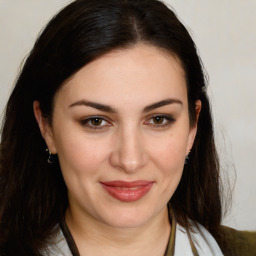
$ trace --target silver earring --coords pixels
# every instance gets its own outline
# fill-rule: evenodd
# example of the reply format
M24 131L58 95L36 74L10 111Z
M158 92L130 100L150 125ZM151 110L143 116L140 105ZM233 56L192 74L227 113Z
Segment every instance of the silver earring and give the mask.
M48 151L49 155L47 161L49 164L55 163L54 162L54 155L49 151L51 150L47 149L45 150Z

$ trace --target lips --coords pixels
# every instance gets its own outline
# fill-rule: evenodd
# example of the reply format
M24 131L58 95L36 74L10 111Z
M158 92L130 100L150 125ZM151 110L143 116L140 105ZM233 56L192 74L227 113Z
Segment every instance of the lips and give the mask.
M110 195L116 199L117 199L124 202L131 202L136 201L140 199L148 193L154 183L151 181L138 180L140 181L127 182L123 181L119 181L101 182L101 184L103 187L108 193Z

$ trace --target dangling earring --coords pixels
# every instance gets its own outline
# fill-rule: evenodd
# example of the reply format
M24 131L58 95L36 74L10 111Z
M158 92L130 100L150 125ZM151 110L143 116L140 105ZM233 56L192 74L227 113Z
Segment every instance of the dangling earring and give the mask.
M49 152L49 156L48 157L47 162L50 164L54 163L54 156L50 151L48 148L45 150Z
M188 164L189 160L189 155L191 151L189 151L188 155L186 155L184 164L186 164L184 165Z

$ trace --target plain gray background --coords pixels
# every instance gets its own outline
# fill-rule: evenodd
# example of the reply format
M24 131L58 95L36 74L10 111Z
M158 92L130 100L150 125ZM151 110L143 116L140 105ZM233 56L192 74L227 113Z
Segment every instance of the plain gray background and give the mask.
M256 167L256 53L256 0L166 0L175 10L181 20L189 30L197 45L204 65L209 75L209 93L213 107L216 137L223 170L229 175L232 184L235 178L234 169L237 173L237 179L234 189L233 208L223 223L239 229L256 230ZM2 113L22 61L30 50L40 30L56 12L70 1L64 0L0 0L0 112Z

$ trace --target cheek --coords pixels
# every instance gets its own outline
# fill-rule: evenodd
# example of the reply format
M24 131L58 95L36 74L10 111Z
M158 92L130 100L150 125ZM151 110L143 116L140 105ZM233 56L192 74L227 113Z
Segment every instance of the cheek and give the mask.
M106 159L108 151L106 145L103 141L89 139L85 136L78 134L73 133L68 136L61 136L57 138L57 147L58 155L61 167L63 174L67 173L70 175L74 174L77 176L83 176L94 173L104 160Z
M179 134L170 134L164 138L163 138L156 143L153 144L150 150L150 154L154 160L154 161L158 166L167 171L174 170L172 171L183 169L188 139L184 132Z
M183 172L186 150L187 146L188 136L187 130L183 129L179 129L179 131L168 134L165 138L161 138L158 142L154 147L152 145L150 155L155 167L158 172L158 182L161 186L162 190L162 194L161 196L165 201L169 201L176 189L180 181Z

